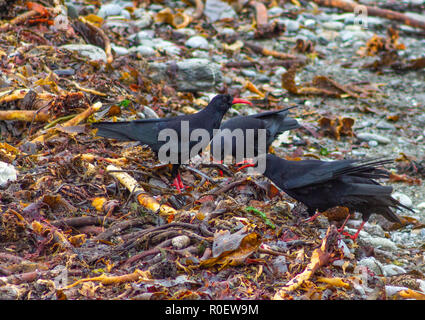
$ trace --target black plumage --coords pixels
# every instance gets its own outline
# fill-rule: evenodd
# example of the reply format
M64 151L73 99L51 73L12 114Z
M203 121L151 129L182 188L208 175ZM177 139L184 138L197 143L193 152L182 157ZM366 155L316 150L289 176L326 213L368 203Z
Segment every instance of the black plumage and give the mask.
M92 124L94 128L98 129L96 134L103 137L116 139L123 141L138 141L144 145L148 145L157 155L162 146L169 141L159 141L159 135L162 130L167 129L173 130L177 133L178 141L178 156L179 162L173 164L172 177L178 176L178 169L181 163L188 159L190 152L194 146L201 142L201 138L194 141L190 141L190 136L195 129L203 129L207 131L209 135L209 139L200 145L201 151L207 146L213 136L213 130L219 128L224 115L231 106L236 103L244 103L251 104L249 101L241 99L234 99L228 94L216 95L207 106L202 110L194 114L177 116L168 118L135 120L134 121L112 122L98 122ZM187 120L189 136L182 139L182 122ZM181 150L181 145L189 144L188 153Z
M242 143L244 147L243 158L247 158L250 156L247 152L247 144L249 141L247 138L247 131L252 128L253 131L253 156L257 157L262 148L259 148L259 140L258 130L262 129L266 130L265 140L266 144L264 149L266 153L276 137L285 131L295 129L300 127L298 121L292 118L288 117L289 110L295 107L291 107L281 110L264 112L246 116L237 116L223 122L220 127L220 130L227 129L231 131L238 129L242 130L244 138ZM234 158L237 158L237 148L241 146L237 141L236 137L229 134L229 131L223 131L215 136L211 142L211 154L216 158L220 157L221 160L230 155ZM220 148L218 151L214 151L214 147L218 141L220 139Z
M393 190L392 186L383 186L374 179L388 178L388 171L379 167L393 160L348 160L326 161L315 160L289 161L268 153L266 157L266 170L263 174L272 181L282 190L290 196L307 206L308 213L313 216L316 211L322 212L337 206L347 207L351 213L356 211L362 214L363 223L354 237L356 238L361 228L373 213L382 215L390 221L401 223L399 218L393 211L402 208L413 211L391 196Z

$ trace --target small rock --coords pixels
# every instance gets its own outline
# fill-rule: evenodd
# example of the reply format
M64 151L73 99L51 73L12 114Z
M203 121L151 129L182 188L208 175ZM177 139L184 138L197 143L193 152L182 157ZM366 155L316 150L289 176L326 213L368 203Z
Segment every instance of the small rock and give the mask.
M206 17L208 17L211 22L214 22L222 19L229 18L235 18L237 15L233 8L227 3L223 1L219 0L206 0L204 9L204 13Z
M131 48L130 52L131 51L136 51L142 55L143 56L154 56L156 53L155 49L151 48L153 47L142 45L139 46Z
M146 117L147 118L154 118L158 119L159 117L155 111L149 107L147 106L143 106L143 113Z
M329 47L333 47L334 45L334 41L338 38L340 38L340 33L336 31L332 30L322 30L324 31L320 32L319 40L320 42L320 39L324 39L329 43L327 44Z
M209 47L208 41L203 37L201 36L195 36L190 38L185 42L185 46L192 48L205 49L206 51Z
M322 27L328 30L332 30L337 31L342 30L344 27L344 23L336 21L327 21L329 22L324 22L322 25Z
M242 69L241 73L245 76L247 77L254 78L258 75L257 74L256 71L247 69Z
M357 266L365 266L376 275L382 275L383 273L383 267L382 263L381 263L373 257L366 257L368 258L364 258L358 262Z
M389 123L386 121L379 121L376 126L378 129L387 130L394 130L396 129L394 125L390 123Z
M295 32L299 30L300 28L300 23L298 21L292 20L286 20L285 23L286 27L286 31L289 32Z
M154 81L166 80L178 90L181 91L188 91L192 92L201 91L207 91L222 81L222 74L220 65L213 63L209 60L205 59L195 59L187 59L176 62L177 61L159 62L151 63L150 66L153 72L152 77ZM172 79L169 77L170 72L175 75Z
M417 209L425 209L425 202L422 202L417 205Z
M90 60L95 61L102 60L100 61L106 62L107 59L105 51L101 48L93 45L87 44L69 44L67 45L63 45L58 48L62 49L66 49L72 51L76 51L81 55L89 58Z
M287 72L287 69L283 67L279 67L274 71L274 75L277 77L281 77L282 75L283 74Z
M142 40L151 40L153 39L155 35L155 31L153 30L143 30L135 34L130 35L128 38L128 40L134 41L138 44L142 44L139 42Z
M314 28L316 24L316 20L312 19L306 19L304 22L304 26L307 28Z
M397 200L402 204L408 207L411 207L412 205L413 204L411 199L406 195L402 193L398 192L394 192L392 195L392 197L393 197Z
M175 31L178 32L176 33L182 34L189 37L192 37L196 35L196 31L194 29L190 28L181 28Z
M223 36L228 36L228 37L232 36L236 34L236 31L232 28L222 28L224 29L220 29L219 28L218 33Z
M210 57L209 52L204 50L196 50L192 52L192 57L194 58L209 59Z
M383 270L384 276L386 276L388 277L406 273L406 270L403 268L393 264L383 265Z
M288 270L286 258L283 256L279 256L273 260L272 265L274 272L278 274L285 274Z
M123 55L127 55L129 52L130 51L126 48L121 46L117 46L112 44L111 47L117 55L121 56Z
M367 232L362 235L362 230L359 237L359 241L371 246L384 249L395 251L398 249L397 245L392 241L389 239L381 237L374 237L370 236Z
M350 250L344 241L340 240L338 242L338 247L342 249L343 250L343 254L345 258L351 258L352 256L352 254Z
M173 238L172 241L172 245L175 249L179 250L180 249L186 248L190 243L190 239L188 236L184 235L180 236L178 236Z
M144 13L138 19L133 21L134 26L140 29L144 29L150 27L153 21L153 20L150 14L146 13Z
M405 287L395 286L390 285L386 285L385 288L386 295L387 297L391 297L395 295L399 292L403 290L407 290L409 288Z
M285 10L283 8L277 6L270 8L267 12L268 16L273 17L279 16L285 12Z
M11 165L7 163L0 161L0 186L1 186L5 184L9 181L15 181L17 178L17 172L14 166Z
M357 134L357 138L361 140L368 141L374 140L381 144L388 144L392 141L388 138L377 134L371 133L362 132Z
M370 140L369 142L368 140L368 145L371 147L376 147L380 144L375 140Z
M299 31L297 34L300 38L305 37L307 41L308 40L316 42L319 40L318 36L314 33L308 29L304 28L300 30ZM327 41L326 44L328 43Z
M113 16L120 15L123 9L120 5L112 3L110 3L101 6L97 14L100 17L104 19L109 16Z

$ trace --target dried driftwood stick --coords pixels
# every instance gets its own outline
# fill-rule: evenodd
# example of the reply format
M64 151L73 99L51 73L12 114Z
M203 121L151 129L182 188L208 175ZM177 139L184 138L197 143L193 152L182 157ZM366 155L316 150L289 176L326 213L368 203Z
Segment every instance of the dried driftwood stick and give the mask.
M425 21L421 21L411 18L404 14L390 10L369 6L363 6L367 11L367 15L371 16L375 16L397 21L410 26L418 28L425 29ZM360 5L356 3L350 1L336 0L314 0L318 5L338 8L344 11L351 12L355 12Z
M176 214L177 212L175 209L165 204L161 205L156 199L147 194L145 190L139 185L135 179L125 172L119 172L121 169L113 165L109 165L106 169L108 173L116 178L131 192L137 195L137 200L139 204L148 209L161 214L166 215Z
M101 102L97 102L82 112L66 122L61 125L61 126L65 127L69 127L77 125L97 111L101 108L102 104ZM50 128L52 129L49 129L43 134L35 138L30 142L34 143L39 142L44 142L49 139L55 136L57 131L55 128Z
M0 110L0 120L6 120L25 121L29 122L33 121L40 122L47 122L49 119L49 114L46 112L35 110Z

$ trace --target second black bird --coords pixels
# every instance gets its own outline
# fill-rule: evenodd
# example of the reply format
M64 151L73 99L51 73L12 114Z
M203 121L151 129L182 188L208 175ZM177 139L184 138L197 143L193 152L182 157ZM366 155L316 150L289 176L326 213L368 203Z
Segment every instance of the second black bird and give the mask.
M257 157L262 150L266 154L269 148L278 135L286 131L301 127L298 121L288 116L289 111L292 107L280 110L264 112L246 116L239 116L231 118L221 123L220 130L228 129L227 131L223 131L213 137L210 146L211 153L216 160L223 160L230 155L238 162L250 157ZM234 131L239 129L244 138L238 141ZM265 130L265 137L264 141L260 141L259 129ZM248 138L248 130L252 130L252 142ZM251 155L247 151L250 146L253 151ZM260 143L266 143L262 147ZM215 146L220 147L216 150Z

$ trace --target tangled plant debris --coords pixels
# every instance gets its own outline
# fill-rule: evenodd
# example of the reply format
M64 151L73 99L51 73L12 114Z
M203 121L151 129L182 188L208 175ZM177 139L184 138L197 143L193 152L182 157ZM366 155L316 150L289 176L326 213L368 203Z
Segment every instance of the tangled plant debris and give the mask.
M324 300L345 299L425 299L424 225L425 197L423 182L425 171L425 80L424 33L425 1L357 1L369 13L360 24L358 10L346 1L224 1L220 0L172 1L17 1L0 1L0 299L176 299L263 299L320 299ZM230 164L202 163L195 158L180 169L186 188L179 193L170 184L170 166L161 164L147 146L97 137L90 123L168 117L194 113L206 106L214 95L227 93L253 102L253 106L235 105L224 118L298 106L290 112L302 127L279 135L268 151L288 160L364 158L396 158L389 180L382 182L394 187L393 197L415 212L399 212L401 225L373 216L365 225L355 243L337 231L348 215L346 208L334 208L310 223L304 206L276 188L269 180L259 175L250 176ZM351 234L361 225L361 216L356 212L345 226Z

